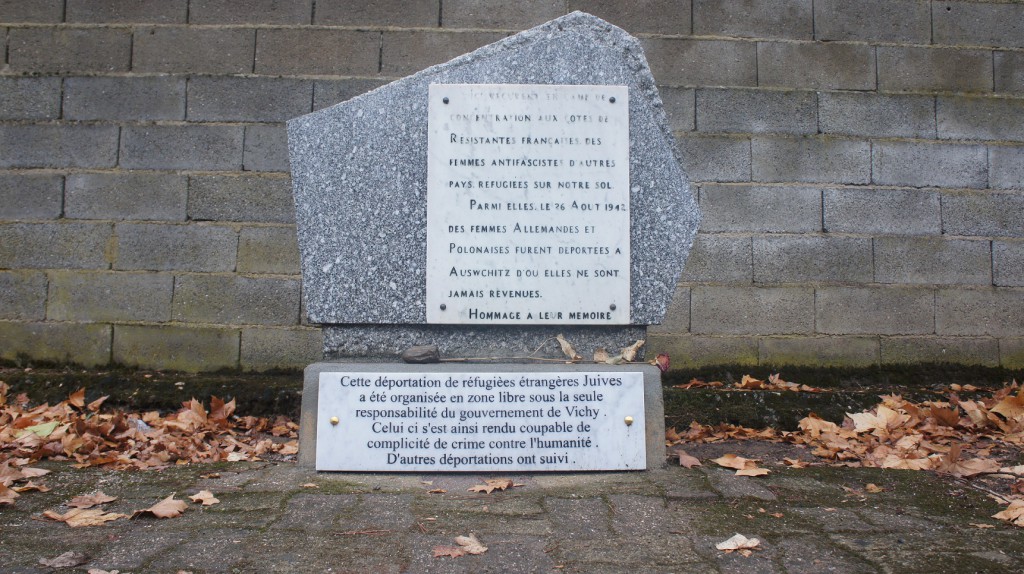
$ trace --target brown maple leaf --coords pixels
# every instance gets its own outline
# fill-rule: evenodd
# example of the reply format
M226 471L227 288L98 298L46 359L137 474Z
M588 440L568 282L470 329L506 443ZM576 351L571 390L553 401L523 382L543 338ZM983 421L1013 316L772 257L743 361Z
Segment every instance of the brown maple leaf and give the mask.
M470 533L469 536L457 536L454 540L462 549L465 553L470 554L477 555L485 553L488 549L479 541L473 533Z
M1010 522L1017 526L1024 527L1024 500L1019 499L1015 499L1010 502L1009 507L991 517Z
M466 553L462 548L455 546L439 546L441 545L433 547L433 555L435 558L446 557L458 558L466 555Z
M219 503L220 502L210 490L202 490L196 494L189 497L192 502L196 503L200 503L204 506L211 506Z
M696 466L703 466L699 459L690 455L682 450L677 451L680 466L687 468L692 468Z
M130 518L134 519L144 515L148 515L163 519L166 518L174 518L180 516L187 509L187 504L183 501L174 499L174 494L146 509L135 511Z
M556 337L557 342L558 342L563 353L567 357L573 362L582 360L582 356L579 355L570 343L566 340L562 334L558 334Z
M48 510L43 512L43 516L56 521L63 522L71 527L77 527L98 526L110 521L128 517L128 515L117 513L107 513L105 510L96 508L73 508L63 515L53 511Z
M107 495L101 491L96 491L98 492L88 495L81 495L72 499L67 505L72 508L80 508L84 509L117 500L117 497L114 497Z
M502 490L502 491L517 485L510 479L486 479L485 484L479 485L475 485L469 488L468 491L473 492L483 492L489 494L496 490Z
M14 504L15 500L19 497L19 494L14 490L0 483L0 505L7 505Z

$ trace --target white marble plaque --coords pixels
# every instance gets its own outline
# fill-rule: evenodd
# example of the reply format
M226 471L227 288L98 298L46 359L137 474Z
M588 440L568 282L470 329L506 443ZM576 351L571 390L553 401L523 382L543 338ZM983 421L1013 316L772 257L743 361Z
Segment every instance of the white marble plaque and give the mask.
M469 85L433 84L429 90L426 302L428 323L477 324L626 324L630 322L629 94L626 86L588 85Z
M529 373L508 372L474 373L350 373L328 372L320 373L317 417L316 470L353 471L545 471L643 470L646 462L643 374L639 372Z

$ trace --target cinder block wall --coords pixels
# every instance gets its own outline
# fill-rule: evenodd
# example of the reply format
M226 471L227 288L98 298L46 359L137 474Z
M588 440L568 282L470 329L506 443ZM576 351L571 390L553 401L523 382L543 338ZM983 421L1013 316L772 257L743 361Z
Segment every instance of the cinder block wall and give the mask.
M1024 3L902 0L363 0L0 0L4 57L0 80L0 360L27 358L92 365L115 363L153 368L198 370L300 367L320 357L321 333L304 323L283 121L332 104L572 10L587 10L641 37L704 213L700 234L666 323L653 329L649 348L670 353L676 366L725 363L861 365L929 361L1024 367Z

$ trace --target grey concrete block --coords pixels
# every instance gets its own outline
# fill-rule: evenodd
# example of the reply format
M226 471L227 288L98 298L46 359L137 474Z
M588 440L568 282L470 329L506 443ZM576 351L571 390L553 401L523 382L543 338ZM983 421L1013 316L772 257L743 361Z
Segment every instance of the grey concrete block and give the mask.
M383 36L381 52L381 71L384 75L396 77L404 76L447 61L453 58L504 38L506 34L499 32L454 32L435 30L420 30L418 31L386 31Z
M685 333L689 332L690 324L690 288L685 286L677 286L671 300L664 318L660 324L648 326L648 333L666 334L667 333Z
M993 270L993 284L999 286L1009 286L1024 287L1024 242L1018 241L992 241Z
M814 0L814 15L815 39L826 41L874 41L919 44L931 43L931 13L929 0Z
M681 280L687 282L701 282L751 284L753 279L752 270L752 247L751 238L746 236L732 236L698 233L686 264Z
M601 18L634 34L643 33L652 33L672 35L686 35L691 33L691 2L687 0L636 0L626 3L616 0L568 0L568 11L580 10Z
M868 45L858 44L757 42L758 85L791 88L859 90L874 90L876 85L874 50Z
M0 271L0 320L40 321L45 319L47 294L47 278L44 273L28 271Z
M924 362L939 363L952 363L995 367L1000 365L999 341L994 338L941 337L881 337L881 364L915 364Z
M124 172L104 173L72 173L67 176L64 198L64 212L66 217L77 219L145 220L162 220L173 221L186 219L187 184L186 177L167 173Z
M783 186L714 185L709 184L700 186L699 203L703 214L701 229L707 232L801 233L821 231L822 213L821 189L811 187Z
M641 42L651 70L659 85L680 86L757 86L758 79L756 46L752 42L720 40L701 40L678 38L646 38Z
M0 168L22 168L45 167L56 168L77 167L92 168L113 167L117 159L117 144L119 131L116 126L69 124L57 125L6 124L0 126L0 149L5 150L0 156Z
M988 150L989 168L989 184L992 189L1024 189L1024 146L990 146Z
M744 182L751 180L751 143L749 137L712 136L693 134L677 134L676 141L684 170L692 182Z
M999 340L1000 365L1006 368L1010 368L1017 369L1024 368L1024 338L1006 337Z
M11 28L8 33L8 62L12 71L37 73L82 72L127 72L131 61L132 30L120 28L34 28Z
M286 129L284 125L249 125L245 127L243 153L243 171L262 171L285 172L289 170Z
M384 80L357 78L340 80L318 80L314 82L313 110L317 110L343 102L382 86L386 83Z
M804 365L822 367L865 367L879 364L879 338L862 336L830 336L828 337L767 337L759 340L759 350L760 364L777 366L790 365Z
M691 291L691 332L695 334L749 335L812 333L814 328L814 289L804 287L778 287L692 286Z
M934 293L932 289L917 288L841 287L823 287L816 290L815 304L816 314L816 332L828 334L884 334L888 335L927 334L934 332Z
M132 59L132 71L139 72L212 74L228 74L249 73L253 71L256 31L252 29L234 28L153 27L135 29Z
M286 177L272 176L244 176L193 176L189 178L189 219L196 220L266 222L276 223L295 223L295 211L290 180Z
M937 44L960 45L981 45L1003 47L1024 47L1024 5L1016 3L972 2L957 2L944 1L932 3L933 27L933 42Z
M1001 98L963 97L937 97L937 118L938 136L943 139L964 139L1024 141L1024 100Z
M64 13L64 0L37 0L29 2L24 0L0 0L0 12L3 16L0 20L5 22L58 23L62 21Z
M302 368L322 360L323 336L319 329L248 328L242 328L241 333L240 367L245 370L261 371L285 368L291 369Z
M233 122L237 121L266 122L283 121L312 111L313 85L312 81L282 78L202 76L191 78L188 83L188 102L187 117L191 121Z
M867 238L804 236L766 236L753 238L753 270L755 283L787 283L832 282L868 283L873 279L871 240Z
M312 0L291 0L284 2L277 0L189 0L189 23L202 25L225 24L284 24L299 25L311 23L313 11Z
M732 365L757 366L758 362L758 346L757 339L753 337L734 337L687 335L665 335L653 334L648 337L647 344L649 354L667 353L670 357L673 368L694 368L727 364Z
M61 79L57 77L0 77L0 120L41 120L56 119L60 117L61 109Z
M122 223L115 226L117 241L117 258L114 268L121 270L174 270L208 272L234 271L237 246L237 233L231 228L218 226L149 224Z
M993 237L1024 237L1024 220L1019 215L1024 212L1024 193L1018 192L995 193L987 192L944 193L941 198L943 218L943 233L954 235Z
M297 325L299 321L300 282L296 279L256 278L237 276L203 275L179 275L174 282L173 317L174 321L243 325Z
M237 269L238 273L296 275L300 273L299 251L294 227L245 227L240 230L237 259Z
M288 28L284 29L260 29L256 44L255 73L265 75L375 75L379 68L381 34L376 32L353 30Z
M715 36L765 38L779 38L805 40L812 39L814 24L811 0L693 0L693 34L700 36Z
M440 25L440 0L424 0L413 2L402 0L317 0L313 23L317 25L410 27L436 27Z
M513 3L493 4L485 0L445 0L441 6L441 26L448 28L476 28L499 29L518 31L538 25L567 13L566 0L525 0Z
M60 175L21 173L0 173L0 220L19 220L56 219L60 217L62 212L63 179Z
M93 321L98 322L139 321L164 322L170 320L173 279L171 274L107 272L84 272L58 271L49 273L50 284L47 302L47 319L54 321Z
M827 189L823 191L824 231L836 233L855 233L879 235L938 235L942 232L940 198L936 191L919 190L842 188L838 189Z
M108 249L112 228L111 224L100 224L61 222L47 223L14 223L0 224L0 268L15 269L50 269L61 268L84 269L105 269L110 267Z
M872 179L875 184L920 187L985 188L988 183L988 168L987 151L984 146L976 145L900 142L875 142L872 146Z
M113 362L120 365L153 369L185 371L210 371L222 368L238 368L240 334L238 329L205 328L199 327L115 325L113 336Z
M99 24L118 23L185 24L188 11L188 0L135 0L128 2L121 0L66 0L65 21L69 23L94 23Z
M1024 52L995 51L993 55L994 61L994 87L997 92L1019 93L1024 91Z
M674 131L693 131L695 127L695 89L665 87L659 90L668 119L670 128Z
M762 133L812 134L818 131L817 98L814 92L796 91L713 89L697 89L696 94L696 129L701 132Z
M818 96L818 121L822 133L874 137L936 138L934 96L890 95L871 93L839 92L820 92Z
M876 48L878 72L878 89L888 91L933 91L988 92L993 88L992 52L981 50L895 46L880 46Z
M815 182L865 184L869 182L871 175L871 143L864 141L814 137L792 138L778 138L756 137L751 140L752 180L767 182Z
M938 238L876 237L874 241L875 265L875 281L882 283L921 284L973 284L988 285L992 283L991 249L988 241L965 240Z
M129 169L172 169L206 171L239 171L242 167L244 127L232 125L144 125L123 127L121 142L120 166Z
M0 341L5 341L0 347L0 359L14 361L29 357L33 360L65 364L74 364L91 367L109 364L111 359L111 325L69 323L28 323L0 322Z
M173 77L73 77L65 79L63 103L64 118L71 120L151 121L160 120L181 120L185 118L185 79Z
M990 287L979 289L940 289L936 296L936 332L941 335L962 336L977 336L1014 337L1020 335L1022 317L1024 317L1024 297L1019 289Z

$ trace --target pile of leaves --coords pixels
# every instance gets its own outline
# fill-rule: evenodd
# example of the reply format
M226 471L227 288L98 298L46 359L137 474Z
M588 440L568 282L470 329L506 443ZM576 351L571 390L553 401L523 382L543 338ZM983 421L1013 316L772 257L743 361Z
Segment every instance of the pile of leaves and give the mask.
M1015 381L985 397L961 399L956 390L950 390L945 400L913 402L896 395L883 395L878 405L864 412L847 414L841 425L820 418L812 413L799 422L799 432L782 432L772 429L757 430L731 425L706 426L694 422L683 433L671 428L666 433L667 444L672 445L688 442L716 442L728 440L764 440L805 445L818 457L829 463L845 466L937 471L962 478L984 475L1006 478L1012 481L1009 495L998 495L997 500L1010 506L996 517L1024 527L1024 465L1005 466L1006 459L1024 448L1024 388ZM680 455L680 463L686 466L694 464L693 457ZM748 465L730 468L754 468Z
M780 374L770 374L767 381L757 379L749 375L744 375L740 382L734 383L731 388L742 390L794 391L816 393L823 392L823 389L786 381L782 379ZM699 388L722 388L726 386L722 381L707 381L693 377L688 383L680 385L673 385L673 387L685 390Z
M77 468L95 466L112 469L160 469L177 464L225 461L253 461L268 453L283 455L297 454L298 449L297 436L298 425L284 417L274 419L234 416L235 402L212 397L209 410L195 399L185 402L177 412L163 415L156 411L140 414L117 411L105 413L99 410L107 396L85 403L85 389L80 389L58 404L30 407L24 393L9 399L7 385L0 380L0 479L4 487L10 486L12 474L25 474L18 469L44 459L73 461Z

